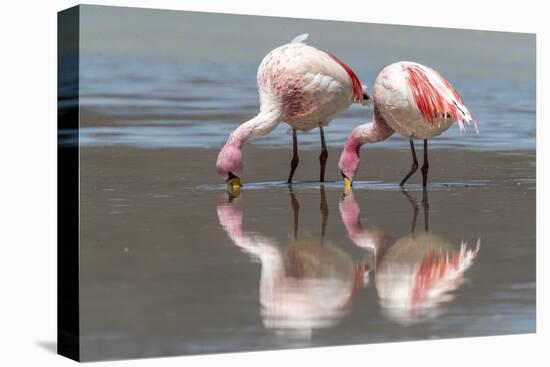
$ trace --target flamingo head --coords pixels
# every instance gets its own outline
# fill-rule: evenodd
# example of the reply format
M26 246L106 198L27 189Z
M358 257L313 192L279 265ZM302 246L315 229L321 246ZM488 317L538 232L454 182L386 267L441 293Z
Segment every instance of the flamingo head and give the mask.
M238 191L242 185L239 176L242 171L242 154L241 150L238 146L231 144L226 144L220 152L217 158L216 167L218 174L225 178L228 185L228 189L231 191Z
M345 147L341 154L338 166L342 175L344 179L344 183L345 191L347 192L351 190L352 182L355 175L359 167L360 160L359 155L360 144L356 140L353 135L349 137Z

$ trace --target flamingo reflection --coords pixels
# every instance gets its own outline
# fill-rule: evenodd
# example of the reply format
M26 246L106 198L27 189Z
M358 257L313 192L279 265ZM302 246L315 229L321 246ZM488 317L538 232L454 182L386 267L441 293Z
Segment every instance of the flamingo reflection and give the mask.
M479 250L480 239L474 249L469 249L467 243L463 241L458 248L448 240L429 231L428 204L427 191L424 189L422 204L424 211L424 232L415 231L419 204L405 191L402 191L413 207L413 217L411 233L396 240L381 229L373 228L364 228L361 224L359 207L352 192L346 194L340 203L340 213L350 239L358 246L373 251L375 260L374 271L375 286L383 313L390 319L404 325L408 325L435 318L442 313L442 306L455 298L453 293L462 285L465 271L471 267Z
M280 246L274 239L242 230L243 216L241 202L242 196L228 199L225 195L217 207L217 212L220 223L234 244L261 262L260 292L261 315L265 326L279 334L308 338L314 329L327 328L335 325L348 313L350 303L363 285L365 266L363 262L356 263L351 256L325 239L325 232L328 215L324 187L321 186L321 203L320 208L322 224L322 238L309 237L301 238L299 234L299 203L294 193L290 187L291 204L294 218L293 238L286 247Z

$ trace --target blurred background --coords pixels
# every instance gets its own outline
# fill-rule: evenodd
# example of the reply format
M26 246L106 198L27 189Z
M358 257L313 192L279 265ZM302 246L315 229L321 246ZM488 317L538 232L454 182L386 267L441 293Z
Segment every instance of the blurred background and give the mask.
M269 51L303 33L310 33L308 44L338 56L354 69L364 84L370 87L382 67L397 61L406 60L419 62L435 68L447 78L459 92L479 124L480 137L471 129L464 135L456 127L431 142L431 147L465 147L476 150L535 149L535 35L529 34L297 19L97 6L83 6L81 14L81 85L81 145L86 146L121 145L142 148L183 147L220 147L234 128L258 113L256 71L261 60ZM372 109L354 105L351 109L336 118L327 129L327 143L332 146L342 146L352 127L371 120ZM281 124L275 132L253 144L274 146L291 144L287 125ZM319 146L317 133L299 135L300 146L304 148ZM379 146L406 149L407 145L396 135Z

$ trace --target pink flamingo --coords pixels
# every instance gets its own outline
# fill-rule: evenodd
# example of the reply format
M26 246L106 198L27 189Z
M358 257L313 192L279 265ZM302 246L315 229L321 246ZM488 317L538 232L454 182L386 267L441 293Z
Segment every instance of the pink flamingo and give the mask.
M303 41L307 38L306 34L297 37L290 43L281 46L273 50L262 60L257 73L257 80L261 106L259 114L250 120L240 125L230 136L218 156L216 166L218 173L225 178L230 189L235 190L241 187L239 176L242 172L242 155L241 148L246 141L268 135L282 120L292 127L293 154L288 182L290 184L299 161L297 149L297 130L306 131L319 127L322 150L320 156L320 182L324 181L326 163L328 155L325 142L323 127L327 125L334 116L348 108L354 102L364 104L369 98L365 88L351 68L334 56L307 45Z
M321 185L321 238L309 237L299 238L299 211L300 205L294 193L290 191L294 223L293 239L287 244L280 244L275 239L267 237L255 232L244 232L243 225L242 196L231 199L230 195L224 196L217 206L217 213L220 224L234 244L261 262L261 270L259 292L262 318L265 326L279 334L283 333L295 336L310 337L313 330L332 327L341 321L350 310L350 305L364 285L364 276L367 268L363 261L357 262L348 254L337 246L332 244L324 238L328 215L325 192Z
M361 226L360 210L352 191L345 195L339 205L341 217L349 237L357 246L373 252L374 256L374 283L383 313L389 318L401 324L409 325L438 317L443 311L443 305L453 300L455 291L463 284L465 272L472 266L479 252L481 239L478 239L475 248L469 248L468 243L462 240L459 249L448 240L429 231L427 211L427 197L423 199L425 227L423 232L416 232L417 205L404 190L403 192L413 206L413 222L410 234L396 239L381 229Z
M356 127L349 136L339 161L339 168L343 176L346 190L350 189L359 165L359 152L361 145L386 140L396 131L401 135L409 139L413 162L410 170L400 183L402 187L410 176L416 172L418 165L413 139L424 139L424 162L422 167L423 181L423 187L427 187L428 164L428 146L427 139L437 136L447 130L454 122L458 122L460 129L464 131L464 123L473 124L477 132L476 124L457 91L452 86L444 77L432 68L413 62L397 62L384 68L377 77L373 87L374 115L373 121Z

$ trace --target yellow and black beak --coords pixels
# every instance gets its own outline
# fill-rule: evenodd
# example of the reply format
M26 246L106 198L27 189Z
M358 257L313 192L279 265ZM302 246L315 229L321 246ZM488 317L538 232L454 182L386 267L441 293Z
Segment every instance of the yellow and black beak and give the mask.
M341 172L342 175L344 179L344 193L346 194L350 192L351 192L352 188L352 180L348 178L345 174Z
M228 177L226 181L228 185L228 190L231 192L239 191L242 186L240 178L232 173L233 172L228 172Z

